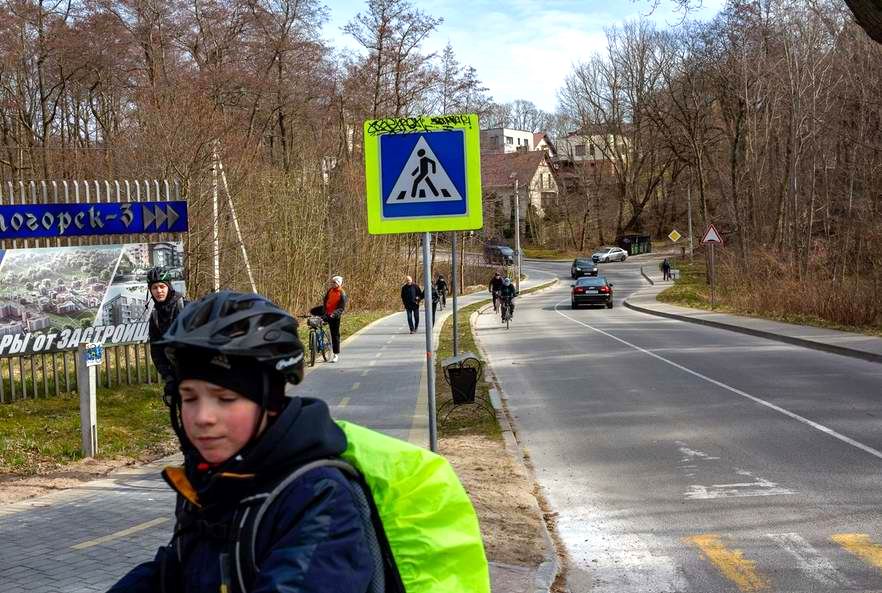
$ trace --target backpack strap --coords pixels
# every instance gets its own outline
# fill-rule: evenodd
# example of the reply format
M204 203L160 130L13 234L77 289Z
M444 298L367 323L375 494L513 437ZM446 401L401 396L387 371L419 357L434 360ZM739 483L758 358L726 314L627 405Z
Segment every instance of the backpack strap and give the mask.
M369 489L357 469L344 461L336 459L324 459L311 462L295 470L276 486L271 492L243 499L242 503L262 502L256 510L250 507L244 510L239 524L238 535L234 544L234 577L241 593L246 593L260 571L256 563L256 538L263 517L276 498L292 483L314 469L325 467L337 468L351 481L357 484L352 489L374 564L374 572L368 593L405 593L405 591L378 513Z

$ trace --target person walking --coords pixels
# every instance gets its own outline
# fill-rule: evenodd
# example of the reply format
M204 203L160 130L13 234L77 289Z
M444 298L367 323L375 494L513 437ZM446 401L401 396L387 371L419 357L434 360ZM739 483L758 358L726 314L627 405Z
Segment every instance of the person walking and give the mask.
M446 305L446 296L449 290L448 285L446 280L442 274L438 274L435 285L439 295L439 299L440 309L443 310Z
M336 274L329 280L328 287L321 305L311 308L310 314L322 317L329 327L332 345L333 357L330 362L335 363L339 362L340 347L340 330L341 318L348 304L348 296L342 288L343 278Z
M668 259L666 257L661 264L661 269L663 273L663 281L667 281L671 279L671 265Z
M414 283L411 276L406 276L406 282L401 288L401 299L407 314L407 319L411 334L416 333L419 323L419 309L420 301L424 299L424 294L418 285Z
M154 267L147 272L148 291L153 304L153 308L148 322L151 358L164 384L164 391L163 398L166 403L170 402L171 393L176 387L172 366L164 350L157 343L171 326L186 304L184 297L175 291L171 282L172 274L163 267Z

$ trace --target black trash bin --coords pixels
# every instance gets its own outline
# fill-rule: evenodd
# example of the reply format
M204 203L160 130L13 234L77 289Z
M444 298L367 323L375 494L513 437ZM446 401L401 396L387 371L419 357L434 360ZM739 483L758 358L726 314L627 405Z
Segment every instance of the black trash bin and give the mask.
M474 403L478 376L478 369L473 367L448 367L446 371L451 389L453 401L455 405Z

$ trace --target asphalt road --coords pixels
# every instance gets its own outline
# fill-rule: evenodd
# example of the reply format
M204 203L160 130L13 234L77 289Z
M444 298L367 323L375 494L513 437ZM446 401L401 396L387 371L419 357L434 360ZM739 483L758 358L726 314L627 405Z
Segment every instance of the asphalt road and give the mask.
M638 262L602 265L601 271L615 283L615 308L570 309L569 264L529 263L528 270L558 273L563 280L556 288L520 300L511 329L501 329L497 317L481 316L478 333L500 381L543 490L558 516L558 529L569 556L568 590L618 593L772 591L882 591L882 365L806 349L749 336L641 314L622 307L621 300L642 285Z

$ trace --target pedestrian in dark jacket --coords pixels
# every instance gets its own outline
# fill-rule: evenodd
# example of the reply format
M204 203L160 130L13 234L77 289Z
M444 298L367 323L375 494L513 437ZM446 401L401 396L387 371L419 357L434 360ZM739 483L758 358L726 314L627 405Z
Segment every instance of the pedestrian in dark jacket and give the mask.
M160 267L156 267L148 271L147 277L148 289L154 306L148 322L151 358L164 384L164 398L167 403L171 396L170 392L175 389L171 364L162 348L156 345L183 309L186 303L183 297L174 290L171 280L171 273Z
M178 494L175 535L170 545L161 548L153 561L137 566L110 589L110 593L214 593L232 591L243 593L312 592L367 593L374 575L374 558L369 550L368 533L355 498L354 485L336 467L316 467L288 484L269 506L256 531L254 558L258 571L240 588L239 578L247 579L236 562L241 550L236 541L238 521L257 495L270 491L295 470L314 460L338 458L347 446L346 436L331 418L325 402L286 394L286 383L298 384L303 378L303 350L293 317L259 295L224 292L210 294L187 308L162 342L170 356L179 388L173 401L172 424L184 450L184 467L166 467L162 476ZM256 329L241 333L242 326Z
M442 274L438 274L436 280L435 287L439 293L441 309L443 310L446 305L446 296L449 290L449 288L446 280Z
M436 312L440 299L440 295L438 290L437 290L436 286L432 286L432 319L433 327L435 323Z
M663 273L663 280L666 281L671 279L671 265L668 259L666 257L661 264L661 269Z
M343 278L338 275L332 277L329 281L328 289L323 299L322 305L313 308L309 311L312 315L321 316L329 326L331 336L332 348L334 355L331 362L336 364L339 360L340 346L340 328L341 318L348 304L348 296L342 288L343 282Z
M412 277L406 275L406 281L401 290L401 299L407 314L407 319L411 334L416 333L419 323L419 309L420 301L424 299L424 294L422 290L418 285L414 283Z

